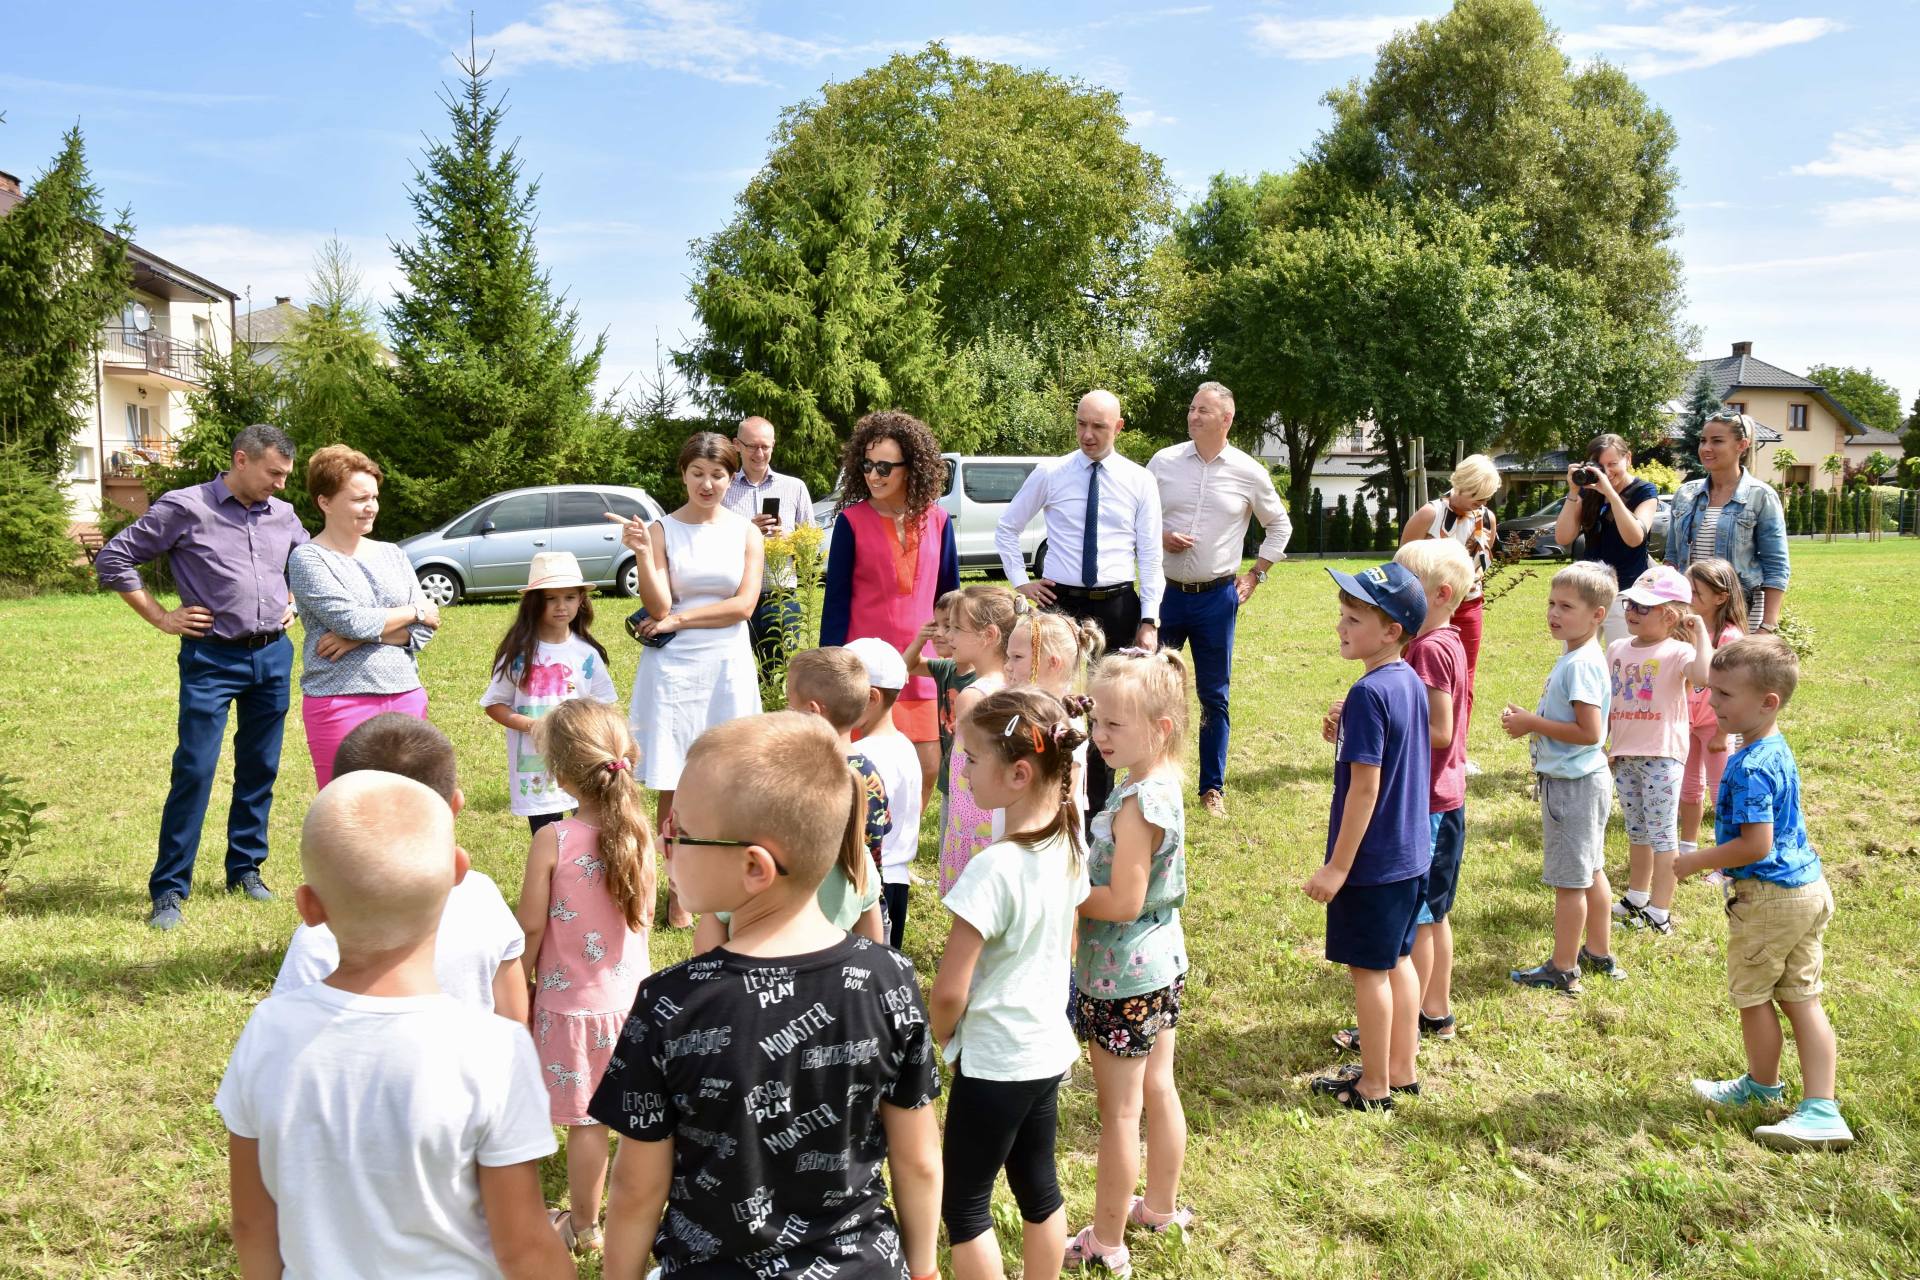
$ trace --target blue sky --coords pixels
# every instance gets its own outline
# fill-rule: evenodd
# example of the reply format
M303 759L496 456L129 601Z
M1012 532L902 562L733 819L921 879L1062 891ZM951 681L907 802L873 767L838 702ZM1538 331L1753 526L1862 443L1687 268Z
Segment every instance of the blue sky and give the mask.
M1323 91L1372 69L1373 49L1393 29L1440 10L1439 3L1106 4L780 4L733 0L473 0L482 51L492 50L528 171L542 179L540 247L555 280L578 303L586 331L608 330L607 382L651 366L656 336L669 348L693 327L685 292L688 241L725 223L735 192L759 163L780 109L899 51L942 37L958 50L1078 77L1121 91L1136 140L1163 157L1172 178L1193 193L1215 172L1286 168L1324 125ZM132 205L140 243L263 304L282 294L300 299L318 243L338 233L380 296L397 277L386 240L411 232L404 191L424 135L446 132L436 92L454 74L449 51L466 46L468 6L445 0L311 0L269 4L178 4L104 40L100 9L33 1L1 15L0 167L30 181L53 153L61 130L78 119L109 203ZM1799 372L1816 362L1869 364L1912 402L1920 380L1920 88L1910 59L1920 40L1917 2L1713 4L1555 0L1546 9L1575 57L1604 56L1627 67L1678 124L1688 306L1704 355L1749 338L1758 356Z

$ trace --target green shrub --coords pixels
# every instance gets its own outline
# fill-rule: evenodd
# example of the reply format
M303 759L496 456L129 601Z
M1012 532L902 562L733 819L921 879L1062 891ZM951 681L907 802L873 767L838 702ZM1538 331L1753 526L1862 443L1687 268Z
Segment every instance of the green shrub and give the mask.
M177 585L171 573L169 558L163 555L154 561L138 566L143 583L149 591L156 593L177 592ZM137 514L112 502L103 502L97 522L104 539L109 540L140 518Z
M1349 549L1356 551L1368 551L1372 549L1373 541L1373 533L1364 493L1356 496L1351 522Z
M1660 493L1675 493L1683 477L1672 467L1657 461L1635 459L1633 470L1635 475L1654 484Z
M16 449L0 448L0 589L13 594L80 588L86 577L80 566L80 548L70 532L71 519L66 499L58 484L42 471L30 466Z
M21 780L10 775L0 774L0 901L4 900L6 891L18 868L19 863L32 852L30 847L34 837L46 828L38 816L48 807L45 803L29 800L23 792Z
M1338 499L1329 524L1325 549L1336 552L1345 552L1349 545L1350 521L1347 497L1342 494Z

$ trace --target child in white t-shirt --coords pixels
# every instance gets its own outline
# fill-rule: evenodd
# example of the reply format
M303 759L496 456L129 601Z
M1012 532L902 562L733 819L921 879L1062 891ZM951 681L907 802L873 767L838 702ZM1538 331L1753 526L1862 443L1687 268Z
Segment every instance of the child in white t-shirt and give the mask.
M892 723L892 708L907 680L906 661L886 640L873 636L850 640L845 647L862 662L871 688L866 712L855 728L855 750L867 759L884 783L892 822L882 846L881 878L889 930L888 944L899 950L903 943L908 906L912 864L918 852L922 813L923 777L916 745Z
M573 1276L573 1268L546 1217L537 1162L556 1150L533 1044L525 1029L441 994L433 969L436 934L448 894L468 861L454 843L450 807L424 785L388 772L362 771L336 778L315 800L301 831L304 880L295 899L305 922L330 925L340 949L340 966L323 981L262 1001L241 1034L214 1102L229 1131L232 1231L244 1275L351 1275L424 1277Z
M518 961L524 949L524 932L494 882L479 870L468 870L449 893L439 926L433 967L442 990L454 998L522 1024L528 1019L528 1000ZM335 757L334 777L369 769L410 777L440 794L456 817L465 803L456 781L454 746L437 727L405 713L387 712L361 723L341 741ZM271 991L277 996L325 979L340 963L340 951L330 926L302 924L296 928Z
M495 651L491 681L479 701L488 716L506 729L510 808L514 814L526 817L533 833L577 806L554 778L531 735L534 722L565 700L581 696L612 705L619 697L607 668L607 650L590 634L593 614L588 587L572 552L544 552L534 557L514 622Z
M1007 837L974 853L943 900L955 917L930 999L931 1030L954 1068L945 1122L943 1210L957 1274L982 1277L1002 1274L991 1210L993 1185L1003 1166L1022 1217L1024 1273L1029 1278L1058 1277L1066 1245L1064 1202L1056 1178L1057 1089L1079 1051L1060 996L1062 978L1069 972L1076 911L1091 891L1080 838L1081 816L1068 799L1072 754L1083 739L1058 699L1036 688L994 692L979 701L958 728L969 792L981 808L1006 810Z

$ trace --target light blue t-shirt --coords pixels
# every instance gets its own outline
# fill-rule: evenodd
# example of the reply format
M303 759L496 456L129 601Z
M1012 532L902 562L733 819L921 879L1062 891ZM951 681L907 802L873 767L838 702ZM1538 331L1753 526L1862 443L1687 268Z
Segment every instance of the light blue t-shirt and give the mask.
M1536 710L1543 718L1568 723L1576 721L1575 702L1599 708L1603 725L1612 695L1606 658L1598 643L1590 642L1563 653L1550 671ZM1530 736L1531 765L1535 773L1562 779L1580 779L1609 768L1605 744L1573 745L1536 734Z
M1745 823L1772 823L1773 845L1767 856L1746 865L1725 869L1731 879L1758 879L1790 888L1812 884L1823 876L1822 864L1809 839L1800 805L1798 765L1784 738L1776 732L1749 743L1728 760L1715 803L1716 839L1723 844L1738 838Z

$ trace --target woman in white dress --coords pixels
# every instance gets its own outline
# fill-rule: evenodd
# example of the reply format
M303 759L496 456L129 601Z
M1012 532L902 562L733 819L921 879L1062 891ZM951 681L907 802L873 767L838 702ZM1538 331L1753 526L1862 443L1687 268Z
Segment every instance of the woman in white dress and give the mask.
M764 558L763 538L750 520L724 508L721 502L741 464L736 444L715 432L700 432L689 438L676 461L688 494L686 503L649 528L642 519L623 519L623 543L636 554L639 594L648 618L638 626L644 646L630 700L630 723L641 752L642 781L656 793L657 823L664 827L689 747L707 727L763 711L747 623L760 595ZM693 920L669 891L668 922L673 927L687 927Z

